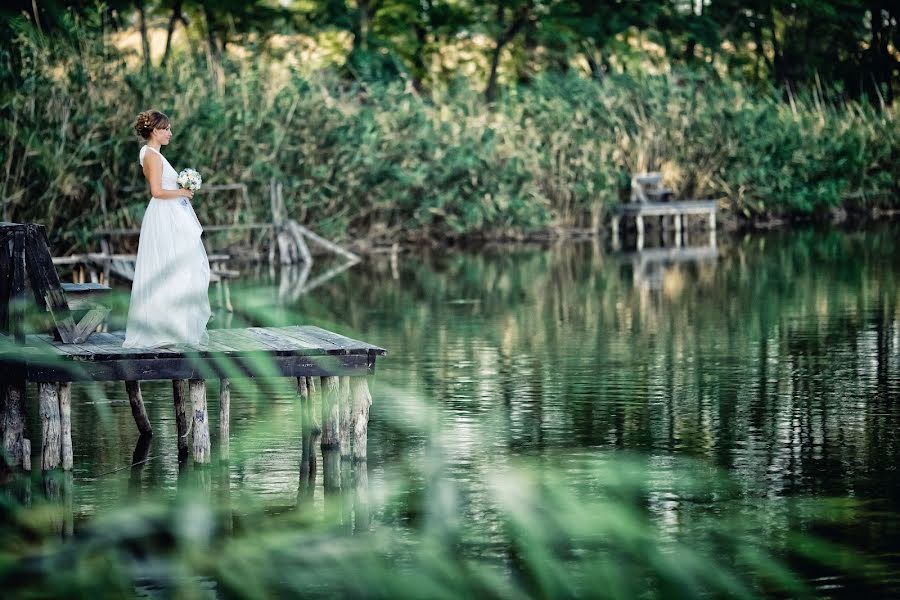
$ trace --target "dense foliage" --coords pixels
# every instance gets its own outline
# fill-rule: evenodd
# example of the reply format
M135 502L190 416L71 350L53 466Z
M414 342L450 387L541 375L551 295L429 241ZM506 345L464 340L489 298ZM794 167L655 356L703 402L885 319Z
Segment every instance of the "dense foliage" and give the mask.
M112 3L106 10L51 10L53 3L42 3L40 25L25 17L3 21L10 43L2 53L0 117L3 219L46 222L60 250L91 246L96 228L137 225L146 201L131 123L137 111L155 106L174 118L176 137L167 152L177 168L196 167L210 184L242 181L250 187L251 207L224 193L198 197L198 210L206 223L267 221L269 182L284 181L290 214L328 233L382 241L480 235L518 236L537 229L600 226L608 207L626 195L630 172L657 169L683 197L721 197L738 218L827 216L834 211L867 211L896 204L900 142L893 109L838 93L835 87L814 87L799 91L769 85L764 78L725 77L695 49L692 62L672 48L687 35L654 3L586 4L578 10L565 3L510 2L503 5L425 2L431 23L425 30L429 58L418 57L399 36L411 14L400 0L347 5L342 2L309 3L315 10L275 8L259 3L238 7L179 2L145 6L140 14L161 16L175 10L212 45L165 46L164 65L136 60L134 52L114 42L114 31L129 27L130 3ZM269 43L274 31L330 31L347 26L353 42L332 66L312 71ZM495 18L509 21L504 83L498 84L500 44L489 61L474 61L486 69L464 77L466 52L457 47L453 72L446 69L447 46L460 40L462 28L488 32L486 6L496 7ZM652 75L652 55L629 48L629 35L640 22L660 36L665 22L670 70ZM724 3L713 3L695 19L711 20ZM596 78L569 67L585 58ZM596 41L594 54L583 49L586 36ZM359 32L360 9L372 11ZM479 82L487 78L489 103ZM215 11L233 11L218 22ZM223 26L202 26L204 17Z

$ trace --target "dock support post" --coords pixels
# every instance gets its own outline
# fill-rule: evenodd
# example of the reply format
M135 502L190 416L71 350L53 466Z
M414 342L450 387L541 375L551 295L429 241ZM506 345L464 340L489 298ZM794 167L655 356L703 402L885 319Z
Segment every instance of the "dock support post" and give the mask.
M61 456L62 468L66 471L71 471L73 468L73 453L71 419L71 382L62 382L59 385L58 397L59 395L59 407L61 423Z
M139 381L126 381L125 386L133 417L141 436L152 436L153 432L147 414L142 397Z
M339 434L340 454L342 459L349 459L351 456L351 436L350 432L351 406L350 377L346 376L340 377L339 401Z
M710 231L715 231L716 229L716 213L715 209L711 209L709 213L709 227Z
M673 216L675 235L674 243L676 248L682 246L682 216L677 214Z
M339 429L340 425L339 402L339 378L330 376L321 376L322 418L322 426L321 449L326 449L339 447L340 441L340 434Z
M306 376L297 377L297 386L300 409L301 435L304 442L311 434L310 395Z
M643 248L644 240L644 223L642 215L638 214L635 218L636 227L637 231L637 240L636 244L637 250L641 250Z
M60 450L61 430L58 388L57 383L38 383L39 411L42 427L41 469L45 471L55 469L60 466Z
M219 395L220 405L219 426L220 452L222 460L228 460L230 452L230 380L226 378L220 379L220 391Z
M321 426L318 419L317 413L315 409L318 403L321 408L321 400L319 397L320 390L317 389L316 378L308 375L306 378L307 387L309 395L309 424L311 432L317 435L321 433Z
M611 241L612 249L615 251L619 250L621 246L620 242L619 231L620 218L617 214L613 214L611 218Z
M0 418L0 428L3 438L3 450L6 466L10 468L20 467L26 470L30 470L30 442L25 436L25 404L26 390L24 381L18 381L7 384L6 389L6 396L2 414Z
M350 378L351 413L350 420L352 455L355 461L367 461L367 431L369 416L369 408L372 402L366 378L360 376Z
M210 462L210 437L206 396L206 384L204 379L192 379L189 383L193 420L192 426L193 430L193 457L195 463L205 464Z
M173 397L176 421L177 437L178 460L182 461L186 459L188 454L188 437L186 403L186 398L188 394L188 380L173 380Z

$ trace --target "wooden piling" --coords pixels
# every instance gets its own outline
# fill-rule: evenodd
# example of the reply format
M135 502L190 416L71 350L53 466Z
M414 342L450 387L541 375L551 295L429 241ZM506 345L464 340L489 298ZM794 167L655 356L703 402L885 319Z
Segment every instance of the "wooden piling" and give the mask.
M206 385L204 380L198 379L192 379L189 384L192 408L193 421L192 425L193 431L193 455L195 463L205 464L210 462L210 437L206 396Z
M142 397L139 381L125 381L125 386L133 417L141 436L152 436L153 433Z
M26 391L24 382L19 381L6 384L6 400L3 404L3 411L0 415L0 431L2 431L2 440L6 466L10 468L21 467L26 470L30 470L30 449L25 452L25 403ZM27 454L29 462L24 461Z
M323 458L322 462L323 468L323 478L324 490L326 495L333 495L339 493L341 488L341 462L339 448L335 446L326 447L323 445L322 450ZM341 506L334 505L326 508L334 517L334 512L339 511Z
M60 464L61 430L58 388L57 383L40 383L38 387L39 405L39 413L42 425L41 469L45 471L58 468Z
M372 402L366 378L362 377L350 377L350 404L351 408L350 423L350 435L353 459L357 461L365 461L367 457L367 431L369 416L369 408Z
M228 460L230 451L230 380L226 378L220 379L220 386L219 401L220 405L219 424L220 454L222 460Z
M188 454L188 434L187 423L186 400L188 393L188 380L173 380L173 397L176 421L177 437L178 460L182 461L186 459Z
M349 459L351 456L351 436L350 432L351 408L350 377L346 376L340 377L339 402L339 440L341 459Z
M71 382L60 382L58 392L61 429L61 458L62 468L66 471L71 471L73 468L73 452L72 437L71 414Z
M322 399L322 430L321 449L335 448L339 448L340 442L340 430L339 397L340 393L339 386L339 378L327 376L321 377Z
M306 379L310 402L309 406L310 428L311 432L317 435L321 433L321 426L319 422L319 413L321 410L321 398L320 392L317 388L315 377L307 376ZM320 409L317 412L316 408Z
M354 493L353 497L354 511L354 529L356 533L369 531L371 519L367 465L366 461L353 464Z

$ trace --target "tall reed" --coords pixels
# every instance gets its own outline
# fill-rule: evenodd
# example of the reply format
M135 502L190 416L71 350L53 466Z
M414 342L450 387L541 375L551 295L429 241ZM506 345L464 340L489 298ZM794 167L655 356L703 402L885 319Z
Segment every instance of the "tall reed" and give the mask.
M137 226L147 199L136 155L140 144L129 129L136 112L152 106L171 114L176 135L166 152L175 166L200 169L207 183L246 182L252 194L250 207L224 194L200 196L194 201L205 223L249 221L268 218L268 183L274 177L284 181L290 214L330 235L374 240L425 239L474 235L520 235L537 229L600 226L609 207L626 195L630 172L657 169L683 196L720 198L736 218L822 216L837 208L860 211L896 206L900 139L894 113L855 103L829 105L813 97L782 101L779 97L690 73L656 76L615 76L600 83L575 76L539 76L528 86L510 88L496 104L489 107L465 80L424 98L391 81L347 81L331 71L304 77L258 49L224 61L222 81L213 85L203 55L185 49L164 69L146 73L102 35L74 23L71 35L48 39L22 24L14 53L8 51L0 69L5 88L0 115L3 215L6 219L47 223L58 249L91 247L97 227ZM138 193L122 191L140 185Z

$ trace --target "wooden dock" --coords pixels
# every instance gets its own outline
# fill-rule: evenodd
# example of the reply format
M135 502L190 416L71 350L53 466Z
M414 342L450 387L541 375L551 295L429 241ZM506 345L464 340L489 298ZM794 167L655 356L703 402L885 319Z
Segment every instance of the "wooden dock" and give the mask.
M638 250L642 249L644 242L645 225L644 219L648 217L660 217L663 228L667 227L665 220L669 217L676 236L676 245L680 245L680 241L683 232L687 230L687 216L698 215L705 217L707 228L710 233L710 245L715 246L716 215L718 204L717 200L694 200L692 201L643 202L632 202L621 204L613 209L611 219L612 243L615 250L620 246L619 239L620 221L626 217L634 218L637 235L636 245Z
M153 435L140 392L141 380L172 380L180 460L188 456L189 435L193 436L193 456L196 463L210 462L210 443L205 381L220 379L220 435L223 458L227 458L231 377L296 377L305 440L311 431L320 428L322 449L339 449L342 457L365 460L368 413L371 402L366 376L374 373L376 358L385 354L385 349L313 326L211 330L209 345L182 345L152 349L123 349L124 333L93 333L85 343L65 343L45 334L25 335L24 344L17 344L13 336L0 336L0 385L3 399L0 429L5 466L30 469L31 442L25 431L25 391L27 383L37 383L41 420L41 460L43 469L72 468L71 413L71 382L96 381L124 381L137 427L143 436ZM321 394L322 418L312 414L313 395ZM186 397L191 396L190 427L186 407Z
M189 437L193 440L194 462L210 463L210 438L206 396L206 380L219 379L221 457L228 457L230 408L230 377L296 377L303 424L304 453L313 430L321 430L321 448L358 461L366 460L368 412L371 401L366 376L374 372L376 356L385 355L384 349L313 326L211 330L208 344L197 346L180 345L150 349L123 349L124 333L99 333L110 310L105 300L111 288L97 284L61 284L52 259L45 229L41 224L0 223L0 469L31 469L31 440L25 429L27 383L37 383L41 425L41 469L72 469L71 384L86 381L123 381L140 435L152 436L140 388L141 380L173 380L179 461L187 458ZM49 335L25 332L27 291L30 286L36 308L49 314L53 329ZM320 393L321 425L312 411L312 398ZM186 397L191 399L191 424L189 429Z

